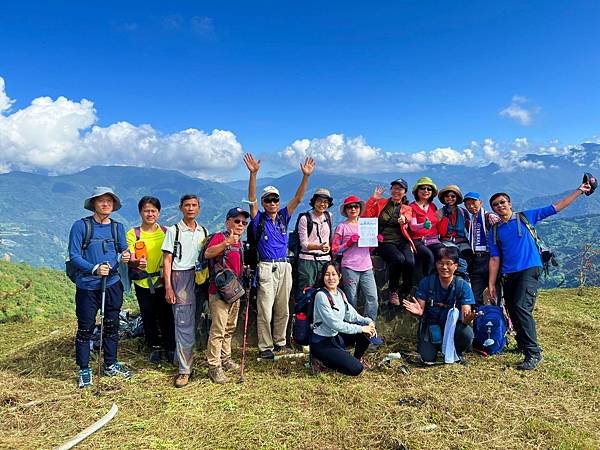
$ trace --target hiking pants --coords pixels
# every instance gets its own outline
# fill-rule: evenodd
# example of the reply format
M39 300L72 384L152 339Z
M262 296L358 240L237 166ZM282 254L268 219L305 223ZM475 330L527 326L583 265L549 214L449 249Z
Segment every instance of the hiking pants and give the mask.
M405 294L410 293L412 287L414 266L415 266L415 257L409 244L405 241L380 243L378 249L378 254L387 262L389 269L389 292L399 292ZM402 277L402 285L400 286L400 277Z
M426 325L420 324L418 334L417 351L424 362L434 362L437 356L437 352L441 349L441 344L432 344L429 339L429 331ZM465 351L470 351L472 346L474 335L473 328L469 325L465 325L460 319L456 324L454 339L456 353L461 357ZM445 327L441 326L442 335Z
M176 360L178 361L180 374L190 374L193 361L193 349L195 341L195 312L196 308L195 287L195 272L193 268L192 270L176 271L172 271L172 283L176 298L176 302L172 307L174 319L176 350Z
M291 263L285 262L261 262L258 265L257 316L258 351L273 350L274 344L281 346L286 346L286 333L289 316L289 300L292 283Z
M150 289L135 285L134 286L142 318L146 343L150 348L155 347L161 347L167 351L175 351L174 323L172 306L165 301L165 287L155 287L155 294L151 294Z
M372 269L364 271L356 271L342 266L342 288L346 296L348 301L356 310L357 306L358 294L359 287L364 296L365 302L363 316L370 318L375 322L377 318L378 308L378 293L373 271Z
M320 273L328 260L311 260L298 258L297 268L298 266L296 295L301 295L306 287L314 287L316 284Z
M212 320L207 346L207 359L209 366L221 367L221 361L231 359L231 343L233 334L236 328L240 304L239 300L230 305L225 302L216 294L209 294L209 308Z
M521 271L505 275L503 278L503 286L505 303L514 328L516 332L516 339L519 350L522 350L525 356L538 356L542 353L537 341L536 324L533 315L539 281L540 271L540 267L533 267Z
M322 362L325 366L343 374L353 376L358 376L363 370L363 366L359 360L363 356L369 345L369 339L362 333L352 335L340 333L333 337L321 338L319 342L310 342L310 350L311 354ZM354 356L350 355L346 350L346 346L350 346L355 344Z
M95 290L88 290L76 288L75 302L78 327L75 340L76 362L80 368L88 368L90 356L90 342L96 323L96 314L101 308L101 301L102 293L101 289ZM117 351L119 335L119 314L123 301L123 284L118 281L106 288L104 316L103 356L105 365L110 366L117 361Z
M434 262L435 261L434 256L438 249L443 247L443 244L433 244L428 246L424 245L422 241L415 241L417 260L421 267L421 278L425 277L432 273L435 269Z

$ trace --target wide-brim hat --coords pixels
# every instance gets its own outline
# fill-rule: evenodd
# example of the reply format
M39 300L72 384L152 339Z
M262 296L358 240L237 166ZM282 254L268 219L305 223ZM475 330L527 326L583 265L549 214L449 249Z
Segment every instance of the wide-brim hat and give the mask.
M441 189L438 194L438 198L442 204L445 204L444 199L445 194L449 192L452 192L456 194L457 198L456 203L457 205L462 203L463 201L463 196L460 189L457 185L450 184Z
M333 198L331 195L329 190L324 188L318 188L314 193L310 201L310 205L314 207L315 200L318 198L323 198L327 200L328 200L329 206L330 208L333 204Z
M437 187L430 177L425 176L418 179L413 187L412 192L415 197L416 197L419 186L431 186L432 188L432 198L438 193Z
M270 194L274 194L275 195L280 196L279 190L276 187L272 186L266 186L262 191L261 195L261 199L263 199Z
M349 195L344 201L340 207L340 214L345 217L347 217L347 215L345 211L345 206L349 204L359 203L360 207L360 211L359 216L364 210L365 201L360 200L360 198L354 195Z
M94 188L92 195L84 200L84 209L95 212L93 201L96 198L106 194L110 195L114 198L113 212L119 210L121 207L121 202L119 198L110 187L105 187L99 186Z

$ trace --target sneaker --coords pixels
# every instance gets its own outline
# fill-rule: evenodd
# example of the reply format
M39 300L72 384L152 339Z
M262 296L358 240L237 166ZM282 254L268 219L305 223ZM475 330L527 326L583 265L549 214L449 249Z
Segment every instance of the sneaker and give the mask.
M124 367L121 363L116 362L109 366L104 366L104 372L103 372L105 376L121 376L125 378L128 378L132 376L132 372Z
M533 370L542 362L543 358L541 354L540 355L528 356L526 356L523 362L518 365L517 364L517 369L520 370Z
M389 297L389 304L393 306L400 306L400 300L399 296L397 292L392 292Z
M224 384L228 382L229 382L229 378L224 374L223 369L222 367L210 366L208 372L208 377L215 383L220 384Z
M177 388L182 388L188 385L190 378L190 374L185 374L179 373L176 377L174 381L174 386Z
M79 375L78 384L79 388L84 388L91 387L92 385L92 372L90 368L84 368L86 369L82 369L79 371Z
M154 346L151 351L149 355L149 362L153 364L159 364L161 360L162 353L162 349L158 346Z
M273 351L269 350L263 350L265 351L261 351L259 355L261 359L266 360L274 360L275 358Z
M230 358L229 358L222 361L221 366L225 371L239 371L240 369L240 365L238 364Z

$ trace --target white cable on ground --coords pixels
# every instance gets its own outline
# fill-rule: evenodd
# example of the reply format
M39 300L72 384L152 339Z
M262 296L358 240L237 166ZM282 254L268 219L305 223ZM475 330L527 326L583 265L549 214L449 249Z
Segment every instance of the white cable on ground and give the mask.
M112 407L107 414L92 425L87 428L78 434L73 438L67 442L60 446L55 448L54 450L69 450L82 441L97 431L109 422L116 414L118 410L116 403L113 403Z

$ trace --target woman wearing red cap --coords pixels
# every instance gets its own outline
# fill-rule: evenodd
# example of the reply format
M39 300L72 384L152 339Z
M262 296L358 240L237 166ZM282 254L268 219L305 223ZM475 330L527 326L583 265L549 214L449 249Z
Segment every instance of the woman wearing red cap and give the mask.
M378 186L375 190L373 195L366 203L363 217L378 217L378 230L383 239L378 248L378 253L386 262L389 266L389 301L391 305L400 306L400 297L409 294L412 286L413 271L415 263L415 247L408 233L408 224L413 216L412 210L406 197L408 185L404 179L400 178L391 182L390 193L390 198L383 198L384 187ZM402 284L400 287L400 277L402 277Z
M378 297L369 247L359 247L358 219L364 209L364 203L357 196L351 195L345 199L340 208L340 213L348 219L336 227L332 247L333 254L337 256L341 254L342 288L350 304L356 308L357 304L357 295L359 287L364 294L365 300L364 316L376 321L378 309ZM371 342L376 345L382 342L380 338L375 336L371 338Z

